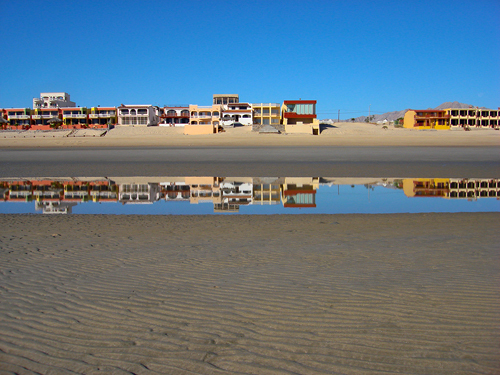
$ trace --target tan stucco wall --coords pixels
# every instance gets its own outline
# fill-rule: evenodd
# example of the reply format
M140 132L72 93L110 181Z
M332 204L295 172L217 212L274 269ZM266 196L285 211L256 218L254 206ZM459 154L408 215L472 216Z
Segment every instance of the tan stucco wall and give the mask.
M184 127L184 134L188 135L207 134L212 134L216 131L214 129L214 125L210 124L206 125L207 124L195 125L186 124Z
M308 124L290 125L286 124L288 125L285 125L285 131L286 133L295 134L293 133L298 134L298 133L303 134L313 134L313 126L312 124Z

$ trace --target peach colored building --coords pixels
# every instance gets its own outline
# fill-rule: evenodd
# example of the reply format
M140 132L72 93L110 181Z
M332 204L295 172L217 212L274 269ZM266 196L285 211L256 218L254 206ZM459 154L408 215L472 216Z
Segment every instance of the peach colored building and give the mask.
M209 134L218 133L220 124L221 110L221 105L215 104L211 106L207 106L189 105L190 118L190 122L184 128L184 134L194 135L195 134Z

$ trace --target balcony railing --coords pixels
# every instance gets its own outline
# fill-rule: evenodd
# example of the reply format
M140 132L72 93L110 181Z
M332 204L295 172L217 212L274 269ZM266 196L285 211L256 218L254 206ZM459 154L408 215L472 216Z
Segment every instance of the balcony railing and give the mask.
M88 116L85 114L63 114L63 118L85 118Z
M220 116L216 115L192 115L191 118L197 118L201 119L208 118L217 117L217 118Z
M90 113L89 118L93 119L102 118L107 118L114 117L117 115L113 114L91 114Z
M428 114L424 115L419 115L421 116L416 115L415 118L416 119L449 119L452 117L449 115L433 115Z
M30 119L30 115L8 115L9 119Z

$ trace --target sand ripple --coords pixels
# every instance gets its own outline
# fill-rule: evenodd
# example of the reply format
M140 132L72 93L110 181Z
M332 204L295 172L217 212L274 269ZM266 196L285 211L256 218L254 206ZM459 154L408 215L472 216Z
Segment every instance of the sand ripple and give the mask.
M3 230L0 236L0 374L32 374L101 373L126 374L374 374L494 374L499 372L500 313L497 214L430 214L424 215L347 215L202 217L78 216L63 217L0 215Z

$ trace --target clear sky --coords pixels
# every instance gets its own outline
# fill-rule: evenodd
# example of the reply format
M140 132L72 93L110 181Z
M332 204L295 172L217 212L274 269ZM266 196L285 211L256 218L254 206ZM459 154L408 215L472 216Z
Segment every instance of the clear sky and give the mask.
M339 108L343 119L367 114L370 106L372 114L409 108L420 109L435 107L446 101L454 101L491 108L500 106L500 0L450 1L258 1L177 0L173 1L44 1L0 0L0 71L1 77L0 108L32 107L32 99L42 92L65 91L80 106L116 106L122 104L189 104L210 105L213 94L237 93L244 102L281 102L288 99L317 99L318 118L336 118Z

